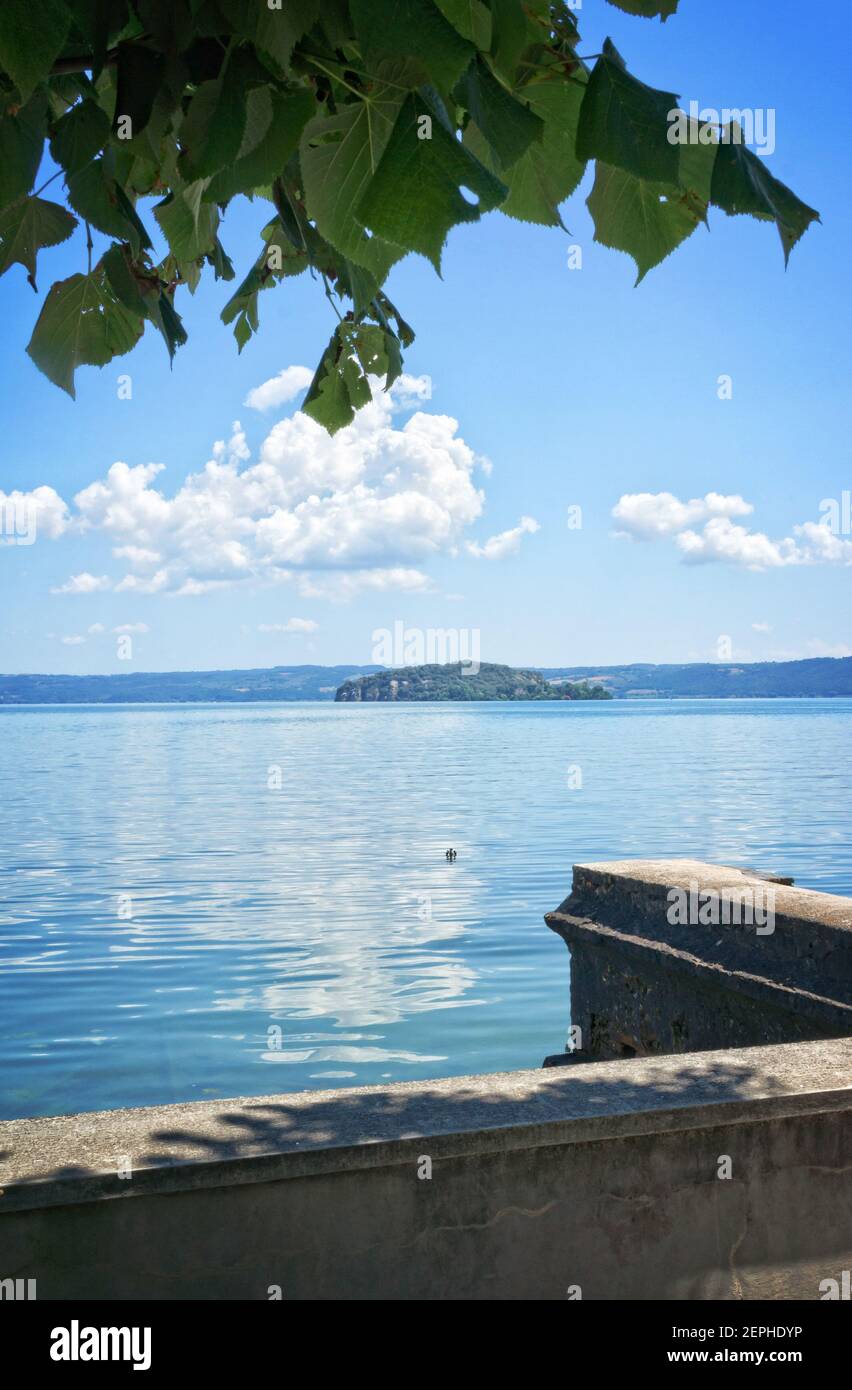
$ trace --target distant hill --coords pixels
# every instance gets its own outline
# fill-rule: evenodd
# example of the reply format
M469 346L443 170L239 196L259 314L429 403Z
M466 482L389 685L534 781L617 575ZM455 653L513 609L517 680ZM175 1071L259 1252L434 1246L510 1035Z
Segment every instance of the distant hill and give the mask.
M377 666L280 666L269 669L155 673L141 672L91 676L33 674L0 675L0 705L81 703L104 704L175 702L212 702L243 703L255 701L334 700L339 689L348 689L338 698L345 703L359 697L347 691L361 677L376 678L377 693L393 679L413 682L399 699L566 699L565 683L575 685L570 698L601 698L582 694L582 683L599 686L617 698L852 697L852 658L820 658L782 663L583 666L515 670L507 666L485 664L478 677L460 676L458 666L406 668L399 673ZM423 686L422 672L453 672L454 695L445 679L443 686ZM389 694L368 694L360 699L389 699ZM475 684L485 672L485 684Z
M617 697L636 698L827 697L852 696L852 657L842 658L821 658L784 662L740 663L696 663L680 665L633 664L623 666L540 668L542 675L551 682L586 680L600 681Z
M34 675L0 675L0 705L35 703L83 703L106 704L176 702L217 702L240 703L255 701L332 700L339 685L348 678L381 670L378 666L305 666L266 669L156 673L135 672L98 676Z
M382 670L378 673L345 681L336 693L337 702L569 700L602 699L612 698L600 685L593 687L584 682L575 685L566 681L557 686L552 685L537 671L515 669L504 665L482 663L476 673L464 674L461 663L417 665L396 670Z

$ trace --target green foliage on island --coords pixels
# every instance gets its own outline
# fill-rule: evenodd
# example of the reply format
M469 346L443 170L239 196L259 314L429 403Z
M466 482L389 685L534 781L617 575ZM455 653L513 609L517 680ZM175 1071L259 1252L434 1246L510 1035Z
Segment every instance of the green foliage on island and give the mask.
M515 669L505 665L486 663L472 668L462 662L441 665L433 664L390 670L344 682L336 692L336 702L474 701L593 700L613 698L601 685L593 685L586 681L553 686L537 671Z
M132 349L149 324L161 335L170 358L188 337L179 313L184 290L194 293L203 274L237 283L220 315L242 349L258 329L261 295L308 273L336 318L303 408L331 432L342 427L370 397L369 377L395 380L414 332L384 290L391 268L411 252L425 257L439 273L447 234L495 209L525 223L564 229L560 207L594 167L589 203L597 242L632 256L640 279L708 221L709 207L775 224L786 258L818 214L775 177L744 142L737 122L706 122L679 114L677 94L643 84L608 38L597 55L584 54L575 4L559 0L2 0L0 7L0 275L18 264L35 291L42 253L78 234L80 266L48 289L28 347L31 360L72 397L79 365L102 366ZM268 201L269 219L239 278L221 237L227 206L241 197ZM665 20L677 11L678 0L608 0L627 14ZM685 133L672 141L673 114Z

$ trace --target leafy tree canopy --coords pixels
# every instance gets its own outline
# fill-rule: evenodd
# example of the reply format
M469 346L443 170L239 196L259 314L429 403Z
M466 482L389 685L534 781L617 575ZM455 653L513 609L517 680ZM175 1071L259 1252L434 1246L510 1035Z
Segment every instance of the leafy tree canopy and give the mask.
M593 161L596 175L588 201L598 242L631 254L642 278L706 220L709 205L776 223L786 257L817 214L774 177L728 126L720 132L693 120L685 143L672 143L670 116L678 97L639 82L610 41L593 57L581 54L576 15L562 0L73 0L2 0L0 7L0 274L20 263L35 290L39 251L65 241L81 222L87 229L88 268L52 285L41 308L27 351L45 375L73 396L75 369L82 364L103 365L134 347L149 321L161 334L171 358L187 336L174 302L178 286L194 291L208 266L218 280L236 279L220 233L229 201L238 196L268 199L272 207L259 252L221 311L241 349L258 329L261 294L288 277L310 272L337 312L336 324L303 408L332 432L369 398L369 375L395 380L414 333L383 289L392 266L411 251L428 258L438 271L450 228L495 208L521 221L561 227L560 207ZM668 19L679 0L607 0L629 14ZM58 170L34 189L46 144ZM154 253L152 217L167 254ZM66 205L55 200L62 178Z

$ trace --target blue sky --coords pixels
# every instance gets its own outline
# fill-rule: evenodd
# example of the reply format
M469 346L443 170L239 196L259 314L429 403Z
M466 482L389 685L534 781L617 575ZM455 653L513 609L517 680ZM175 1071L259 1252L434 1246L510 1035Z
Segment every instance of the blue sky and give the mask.
M820 521L822 501L850 491L848 316L852 219L846 65L852 26L845 0L823 0L812 17L794 0L682 0L681 13L664 25L624 16L600 0L585 0L579 16L587 55L609 34L641 79L712 107L773 108L778 126L769 168L823 215L793 253L788 270L773 226L712 211L710 221L635 290L633 262L593 243L586 182L562 210L570 235L516 223L497 214L450 234L441 282L423 259L410 257L393 272L388 291L418 333L405 372L430 381L376 404L349 438L329 446L296 413L300 396L262 411L245 404L249 393L291 366L313 367L331 330L330 307L307 276L262 296L260 333L241 354L217 316L231 289L212 281L178 303L191 338L173 367L150 330L134 353L102 370L80 369L75 403L42 378L23 351L50 281L86 267L80 237L41 257L38 299L16 265L0 286L4 311L0 492L50 487L69 507L65 521L41 524L35 544L0 546L2 671L126 672L115 629L131 629L133 667L155 670L373 661L375 631L402 621L410 628L478 629L482 659L544 665L710 660L728 652L738 661L852 653L849 627L852 538L796 530ZM221 237L241 276L257 253L256 234L271 209L242 202L229 210ZM570 245L582 247L583 270L567 269ZM108 472L119 460L130 470L162 464L158 473ZM118 398L121 374L132 377L132 400ZM719 400L716 382L727 374L733 399ZM582 508L582 526L568 527L570 506ZM218 472L189 483L215 456Z

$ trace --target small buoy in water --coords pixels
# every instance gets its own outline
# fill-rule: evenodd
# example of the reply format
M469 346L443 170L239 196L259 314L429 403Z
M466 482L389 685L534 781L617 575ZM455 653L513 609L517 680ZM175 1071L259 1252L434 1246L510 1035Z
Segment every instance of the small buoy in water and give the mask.
M446 852L445 856L448 861L454 861L457 857L457 853L454 848L449 848Z

